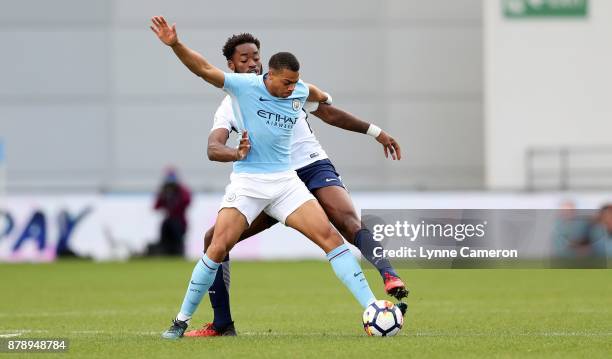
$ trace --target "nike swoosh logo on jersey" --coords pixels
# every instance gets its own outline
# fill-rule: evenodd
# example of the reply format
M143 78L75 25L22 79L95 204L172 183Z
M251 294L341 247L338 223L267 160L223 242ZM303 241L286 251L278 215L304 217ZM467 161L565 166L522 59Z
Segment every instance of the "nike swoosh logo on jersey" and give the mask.
M333 178L326 178L325 180L326 182L337 181L337 179Z
M259 100L263 102L266 101L274 101L271 99L266 99L260 96Z
M353 277L358 277L361 273L362 275L362 272L360 272L352 274L355 276Z

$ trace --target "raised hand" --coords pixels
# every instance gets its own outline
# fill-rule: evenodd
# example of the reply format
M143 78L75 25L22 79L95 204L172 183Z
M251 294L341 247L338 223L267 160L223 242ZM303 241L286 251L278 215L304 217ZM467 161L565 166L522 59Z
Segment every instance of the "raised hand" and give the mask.
M377 141L383 145L385 157L388 158L390 153L393 160L401 160L401 149L399 145L394 138L390 136L383 130L376 138Z
M169 26L165 19L161 16L155 16L151 18L153 24L150 28L165 45L172 46L179 42L176 31L176 26L175 22L172 26Z
M244 131L240 140L239 146L237 150L236 160L243 160L247 155L250 150L251 145L250 144L250 140L249 140L247 131Z

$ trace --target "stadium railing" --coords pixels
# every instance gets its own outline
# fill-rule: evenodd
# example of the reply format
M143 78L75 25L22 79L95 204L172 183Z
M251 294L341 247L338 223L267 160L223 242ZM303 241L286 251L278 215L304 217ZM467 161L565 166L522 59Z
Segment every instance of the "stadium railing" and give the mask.
M612 190L612 145L600 145L598 146L577 146L531 147L526 150L525 160L526 187L527 191L558 190L564 191L571 190Z

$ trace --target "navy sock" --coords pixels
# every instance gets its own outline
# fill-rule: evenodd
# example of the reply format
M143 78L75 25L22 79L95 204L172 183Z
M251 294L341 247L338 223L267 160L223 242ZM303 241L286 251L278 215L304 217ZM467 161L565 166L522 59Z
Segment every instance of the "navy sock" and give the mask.
M372 234L368 229L361 229L356 233L354 240L354 244L361 252L364 258L366 258L380 273L384 280L384 274L387 273L394 276L398 276L391 264L385 257L374 257L374 249L382 246L380 242L374 241Z
M223 261L209 290L209 295L212 308L213 308L214 314L213 325L218 329L222 329L232 323L232 318L230 308L229 294L230 278L230 274L229 255L227 255Z

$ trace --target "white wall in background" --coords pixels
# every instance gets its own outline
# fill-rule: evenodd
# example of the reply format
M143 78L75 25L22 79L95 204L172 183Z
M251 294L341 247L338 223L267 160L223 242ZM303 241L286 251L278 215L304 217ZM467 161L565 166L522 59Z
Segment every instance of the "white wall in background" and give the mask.
M379 144L369 137L332 128L315 118L309 119L317 135L352 189L479 189L483 186L482 93L482 0L310 0L307 6L290 6L278 0L243 1L161 0L3 0L0 15L0 41L11 53L0 57L0 136L4 137L7 149L8 189L26 193L32 189L40 191L110 190L151 191L158 185L164 166L176 164L190 185L200 190L222 190L226 184L231 166L207 161L205 148L214 113L224 95L189 72L167 47L163 46L149 29L150 16L162 14L177 25L180 38L191 47L207 56L214 65L227 69L220 48L231 34L250 31L261 39L264 64L274 52L291 50L300 58L303 78L332 93L337 105L393 133L405 150L402 162L385 161Z
M501 0L488 0L484 3L484 60L485 126L486 184L489 189L520 189L525 187L525 150L531 146L553 146L566 145L575 146L612 144L612 31L612 0L588 0L588 16L584 18L551 18L509 19L504 17Z

